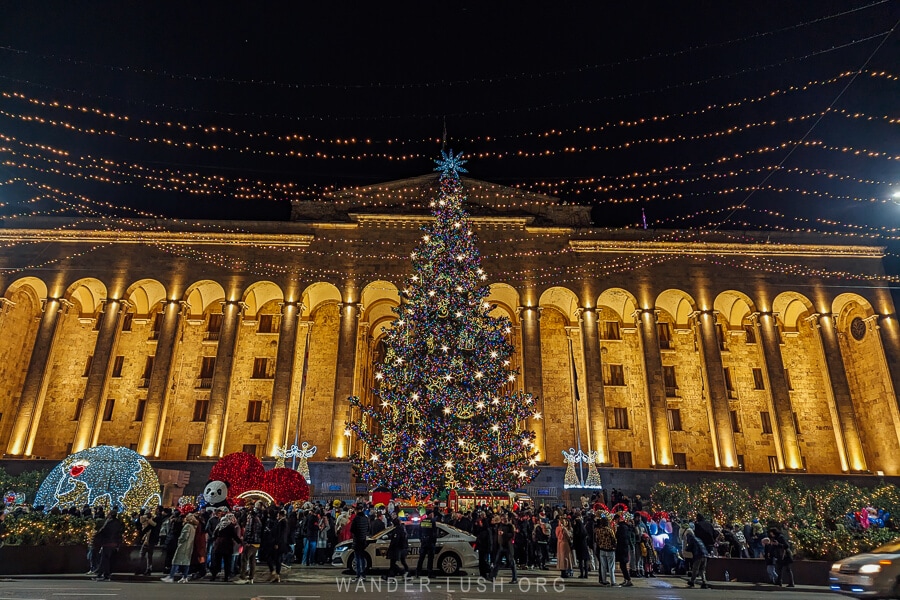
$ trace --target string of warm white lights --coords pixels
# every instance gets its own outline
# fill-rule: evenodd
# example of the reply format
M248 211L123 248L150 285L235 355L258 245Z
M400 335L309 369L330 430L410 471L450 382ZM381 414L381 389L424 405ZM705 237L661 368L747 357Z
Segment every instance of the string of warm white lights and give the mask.
M278 134L264 130L256 131L215 124L189 124L178 121L147 119L94 107L43 99L15 91L0 91L0 97L21 101L33 107L71 112L81 116L98 117L115 122L120 128L135 125L171 131L175 133L191 133L254 140L267 140L312 143L323 145L351 146L384 144L396 147L440 143L438 138L378 138L346 136L335 138L324 138L309 134L296 133ZM518 139L558 137L568 135L597 133L622 127L634 127L699 116L711 112L737 108L744 105L765 102L788 94L807 91L817 87L831 85L856 74L856 71L846 71L828 79L810 80L804 83L771 90L765 93L726 102L709 104L699 108L672 113L665 113L625 120L607 121L601 124L523 132L458 138L458 142L471 146ZM86 133L115 135L139 141L146 140L162 144L180 144L173 138L130 136L120 129L116 130L79 126L69 122L40 116L15 113L14 117L23 120L30 120ZM873 77L896 82L900 77L881 71L864 71ZM187 147L207 147L195 140L181 143ZM888 116L877 118L892 119Z
M591 72L601 69L634 64L655 59L672 58L699 51L724 47L730 45L773 36L777 34L795 30L872 8L885 3L890 0L878 0L866 5L779 28L720 41L693 45L678 50L650 53L640 56L602 63L586 65L568 69L547 70L538 72L512 74L508 73L485 77L424 82L390 82L339 84L329 82L315 83L302 83L266 80L244 79L201 74L179 73L130 65L114 65L94 62L56 54L40 53L10 46L0 46L0 50L16 55L32 57L65 64L98 68L117 73L129 73L192 82L205 82L249 86L258 86L291 89L317 89L326 88L343 90L360 89L402 89L493 84L513 81L532 80Z
M874 180L817 168L789 167L781 167L777 164L754 168L729 169L723 172L705 172L693 177L674 177L666 179L655 178L641 183L627 181L603 186L602 181L620 181L624 178L633 179L630 175L622 176L600 176L586 179L531 182L511 184L520 189L527 189L554 196L595 192L610 192L628 189L641 189L663 187L674 185L685 185L694 183L761 173L766 171L777 170L787 174L796 174L814 177L823 177L831 180L864 185L881 186L889 186L900 185L900 181Z
M145 181L143 185L151 189L170 191L185 191L198 194L218 194L244 198L248 196L276 198L272 186L257 194L249 193L252 188L247 183L239 182L243 193L237 194L230 189L229 180L221 176L207 177L200 189L189 184L193 175L169 171L169 180L176 183L168 184L160 177L143 173L148 170L135 165L124 165L127 171L111 168L118 165L111 159L88 157L72 157L68 151L46 145L21 142L9 135L0 135L0 139L52 154L52 158L17 152L8 146L0 147L0 151L27 159L20 162L5 161L4 165L14 168L25 168L41 172L95 180L110 183L129 183L137 179L156 178L153 183ZM420 188L382 188L378 186L368 186L342 192L343 201L332 197L326 199L335 204L348 203L365 206L389 206L411 199L403 193L408 192L419 199L424 191ZM616 176L625 179L665 173L694 167L704 168L734 161L750 155L771 152L792 146L798 142L787 141L777 146L766 146L744 152L737 152L697 165L688 164L653 169L647 172ZM897 160L900 156L872 149L829 145L820 140L806 140L800 146L835 152L848 153L861 157ZM551 205L559 203L556 198L538 199L512 196L507 192L492 194L492 200L499 206ZM661 193L648 196L631 196L601 200L608 203L635 202L661 198ZM77 169L74 173L58 168L48 169L32 165L28 160L37 160ZM101 169L104 174L100 175L84 171L93 168ZM389 202L377 202L380 197L390 198ZM126 179L118 181L109 175L116 175ZM275 184L280 189L287 189L286 184ZM513 198L514 202L496 202ZM67 157L63 161L56 156ZM508 189L495 186L497 190ZM658 182L650 187L662 185ZM597 191L612 191L605 189Z
M90 135L110 136L136 143L159 145L211 152L228 152L271 157L326 160L330 159L351 160L383 159L393 161L425 159L427 152L405 152L401 154L365 151L359 154L338 154L319 151L281 150L199 142L195 140L181 140L165 137L136 136L114 130L78 126L70 122L43 118L37 115L13 112L0 109L0 117L31 123L60 127L73 132ZM721 129L692 134L676 134L627 140L618 144L569 146L558 149L547 148L535 150L480 151L472 154L476 158L539 157L554 156L558 154L621 150L647 144L667 144L705 140L728 136L758 128L792 124L834 113L849 119L859 119L867 121L883 121L889 124L899 124L900 119L890 115L870 115L863 112L844 109L827 109L822 111L786 117L732 125ZM581 129L582 132L601 131L607 126ZM486 142L497 142L500 138L486 138ZM347 140L344 145L352 145L356 140ZM304 141L303 136L297 136L300 141ZM433 144L437 140L426 140ZM541 137L549 138L550 134Z

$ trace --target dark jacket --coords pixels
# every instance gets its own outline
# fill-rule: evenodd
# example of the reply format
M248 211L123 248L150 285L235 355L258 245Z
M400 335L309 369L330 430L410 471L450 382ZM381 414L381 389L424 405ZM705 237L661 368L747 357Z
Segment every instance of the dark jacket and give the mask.
M479 553L488 554L494 550L495 542L492 528L488 525L484 524L476 525L476 549Z
M715 542L717 537L717 533L710 522L702 519L698 519L695 523L694 531L697 538L705 544L708 549L713 549L715 546Z
M360 550L365 549L370 530L368 517L363 513L359 511L354 518L350 526L350 532L353 540L354 548Z
M388 534L390 540L388 550L388 559L399 560L401 553L408 549L408 535L405 527L402 523L398 523Z
M306 538L309 540L314 541L318 540L318 530L319 532L318 521L319 517L314 511L310 511L306 518L305 523Z
M420 535L419 534L421 546L436 544L437 538L437 522L438 522L434 516L423 518L419 525Z
M631 525L621 521L616 528L616 546L615 550L616 560L620 562L623 561L628 560L630 549L630 539L633 537Z
M214 534L214 540L213 544L214 552L221 554L229 555L233 553L233 542L241 543L241 540L237 533L236 525L232 524L221 528L217 528Z
M250 544L257 545L261 544L262 538L262 525L259 516L254 512L250 512L247 517L243 537L244 544Z
M124 531L124 524L117 518L108 518L95 535L95 543L97 546L104 547L116 548L121 544Z
M576 557L580 560L584 560L589 559L589 547L587 531L584 525L581 521L576 519L573 528L573 549L576 553Z

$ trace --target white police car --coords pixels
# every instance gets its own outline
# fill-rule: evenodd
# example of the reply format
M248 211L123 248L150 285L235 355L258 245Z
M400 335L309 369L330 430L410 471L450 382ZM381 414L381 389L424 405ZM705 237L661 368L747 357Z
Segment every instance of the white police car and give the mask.
M455 575L462 570L477 569L478 559L475 549L475 536L444 523L437 523L437 540L435 551L434 569L442 575ZM387 570L390 565L388 550L390 541L388 534L394 527L390 527L374 536L370 537L366 551L366 559L367 569ZM353 570L354 566L354 553L352 540L337 543L332 558L331 564ZM418 522L407 522L408 546L407 563L414 572L418 559L420 547Z
M833 591L859 598L878 597L900 598L900 540L896 540L871 551L846 558L833 564L829 579L830 586Z

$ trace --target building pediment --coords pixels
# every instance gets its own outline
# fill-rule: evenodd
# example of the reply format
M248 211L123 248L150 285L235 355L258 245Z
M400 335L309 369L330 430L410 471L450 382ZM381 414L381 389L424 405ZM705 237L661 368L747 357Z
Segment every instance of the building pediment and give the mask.
M358 220L368 214L384 219L386 215L405 216L427 216L430 212L429 201L439 194L439 174L433 173L412 178L340 190L326 194L320 200L292 202L292 221L341 221ZM467 195L465 207L473 218L492 219L528 219L528 224L568 227L590 227L590 206L563 204L558 198L489 182L463 177L461 180Z

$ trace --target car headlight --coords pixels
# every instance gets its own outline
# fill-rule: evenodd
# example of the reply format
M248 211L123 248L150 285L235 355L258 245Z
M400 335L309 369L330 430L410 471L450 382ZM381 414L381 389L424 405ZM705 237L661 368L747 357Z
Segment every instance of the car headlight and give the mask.
M350 549L350 546L340 546L335 548L335 553L342 553Z
M841 565L840 563L833 563L831 570L833 572L839 572Z
M864 574L872 574L880 572L882 568L880 564L865 564L860 567L859 573Z

